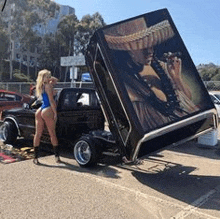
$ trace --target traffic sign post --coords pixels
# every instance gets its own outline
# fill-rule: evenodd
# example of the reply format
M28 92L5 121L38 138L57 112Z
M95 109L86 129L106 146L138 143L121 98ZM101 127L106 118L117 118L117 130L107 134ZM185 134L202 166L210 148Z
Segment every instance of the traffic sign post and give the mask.
M83 66L85 66L85 58L82 54L81 56L73 56L61 57L61 66L71 66L70 71L71 86L71 88L73 83L74 86L75 88L75 84L74 82L76 81L78 74L78 67Z

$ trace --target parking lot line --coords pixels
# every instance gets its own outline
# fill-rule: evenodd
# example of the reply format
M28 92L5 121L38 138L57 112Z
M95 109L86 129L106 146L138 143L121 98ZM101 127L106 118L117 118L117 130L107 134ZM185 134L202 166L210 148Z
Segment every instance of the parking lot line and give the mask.
M97 178L97 175L94 175L94 176L89 173L84 172L79 172L73 171L75 172L71 172L71 174L83 176L87 178L89 178L95 180L95 181L107 186L114 188L121 191L129 192L129 193L134 195L136 198L137 199L141 197L145 199L152 200L153 200L160 203L166 204L167 206L174 207L179 209L183 209L184 208L182 205L178 204L175 202L170 201L154 196L146 194L138 190L130 188L127 187L119 184L114 183L102 178ZM64 171L70 171L65 169L64 169Z
M212 198L215 193L220 192L220 185L218 186L211 190L207 193L196 200L190 204L181 211L175 216L171 217L173 219L182 219L186 218L186 217L194 212L201 206ZM199 212L201 213L198 214L203 214L201 215L206 216L207 219L219 219L219 218L211 216L212 215L208 215L204 213ZM198 213L197 211L196 213Z

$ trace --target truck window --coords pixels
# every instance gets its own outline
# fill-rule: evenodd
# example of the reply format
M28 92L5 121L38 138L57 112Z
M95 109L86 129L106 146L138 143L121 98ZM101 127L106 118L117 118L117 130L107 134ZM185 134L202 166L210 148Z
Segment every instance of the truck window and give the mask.
M61 106L62 110L74 110L72 109L76 108L76 94L73 92L66 92L63 96L62 104Z
M65 111L66 110L71 110L83 108L87 107L88 108L94 108L99 107L98 99L97 98L95 92L88 91L83 91L77 92L73 90L71 90L66 92L65 92L62 97L61 109Z

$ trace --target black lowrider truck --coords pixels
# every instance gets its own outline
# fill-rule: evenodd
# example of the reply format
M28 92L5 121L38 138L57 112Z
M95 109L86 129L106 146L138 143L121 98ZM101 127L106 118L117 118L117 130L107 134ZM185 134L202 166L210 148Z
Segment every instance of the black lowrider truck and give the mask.
M86 88L63 88L57 92L56 98L57 106L57 123L56 130L58 139L61 146L69 146L74 148L74 154L78 163L83 166L88 166L93 164L97 161L99 154L101 148L95 147L95 137L101 130L102 133L98 135L105 139L111 139L110 133L104 132L104 117L95 90ZM3 111L1 117L2 124L0 128L0 135L3 143L14 144L18 136L27 139L33 139L35 131L35 118L36 106L33 107L33 101L22 108L17 108ZM45 127L41 141L44 143L50 143L50 138L46 126Z
M101 105L98 104L98 100L95 96L95 91L89 90L87 95L85 90L71 88L62 90L58 95L58 115L57 132L59 139L64 138L74 142L74 154L77 161L81 166L89 166L97 162L104 150L108 149L117 148L121 155L134 162L139 157L174 143L184 142L216 129L218 125L217 112L181 38L167 10L163 9L103 27L96 31L91 39L86 52L86 62L92 76ZM10 142L16 139L17 135L34 134L34 110L24 109L3 112L3 124L1 132L5 142ZM104 123L106 119L110 132L104 130Z

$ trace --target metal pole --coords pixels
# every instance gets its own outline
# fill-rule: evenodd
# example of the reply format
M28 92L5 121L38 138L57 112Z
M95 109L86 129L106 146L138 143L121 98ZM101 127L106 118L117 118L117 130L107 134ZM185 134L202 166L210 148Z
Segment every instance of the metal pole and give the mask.
M16 5L12 4L10 8L10 13L9 17L10 15L9 24L9 33L10 47L10 80L12 80L13 69L12 56L12 52L13 52L12 48L12 44L11 31L11 27L12 15L11 13L13 8L14 10L14 6Z

